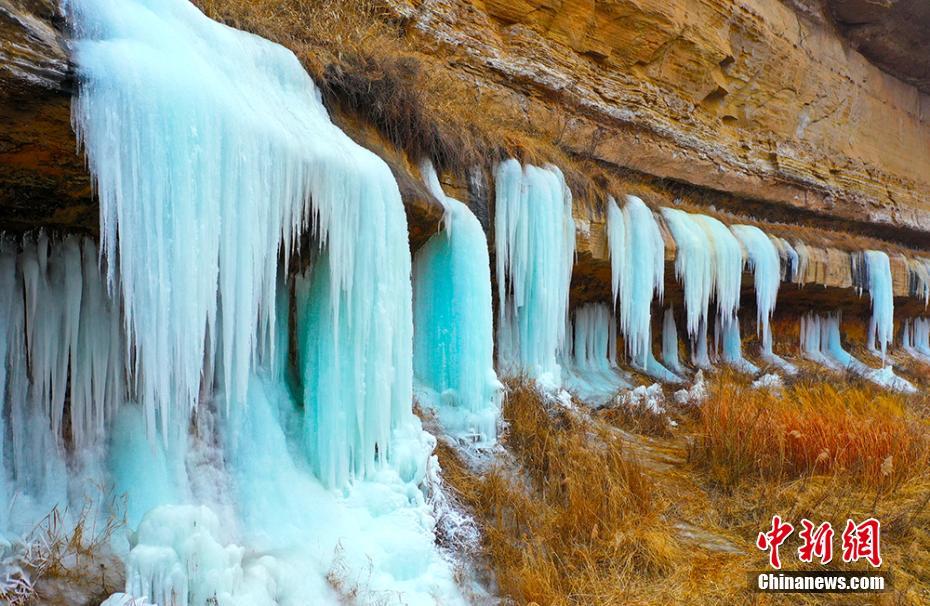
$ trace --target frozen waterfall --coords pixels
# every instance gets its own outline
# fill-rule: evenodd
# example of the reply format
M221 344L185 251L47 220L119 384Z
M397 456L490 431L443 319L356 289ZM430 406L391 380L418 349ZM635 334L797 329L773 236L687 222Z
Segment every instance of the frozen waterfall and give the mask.
M521 166L516 160L508 159L497 167L495 180L496 184L495 237L499 312L497 334L499 371L506 375L526 374L548 388L561 387L561 370L558 359L566 337L570 283L575 251L575 224L572 214L572 196L560 171L554 167Z
M494 371L493 348L493 320L489 257L486 236L477 218L465 204L445 195L433 166L427 162L422 167L424 179L431 192L444 207L443 230L432 236L414 256L414 372L419 385L418 394L421 403L436 409L445 431L459 438L485 445L495 443L503 387Z

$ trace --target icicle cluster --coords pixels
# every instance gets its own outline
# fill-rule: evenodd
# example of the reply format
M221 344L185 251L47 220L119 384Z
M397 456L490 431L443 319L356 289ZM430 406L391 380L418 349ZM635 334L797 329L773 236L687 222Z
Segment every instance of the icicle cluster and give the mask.
M503 390L494 370L493 347L493 317L491 296L490 267L486 236L477 218L464 204L444 194L433 166L427 162L422 167L424 179L431 192L444 207L443 230L434 236L416 253L414 265L414 368L416 379L429 392L420 394L422 403L438 408L440 421L447 432L461 438L485 444L494 444Z
M621 388L632 387L617 368L616 349L617 332L615 321L608 306L602 303L590 303L576 309L569 339L564 354L566 375L565 386L581 399L593 405L603 405L610 401Z
M774 354L772 332L770 322L777 301L778 291L782 277L791 270L782 271L781 254L775 241L757 227L745 225L733 225L730 229L740 241L747 252L747 264L754 277L754 285L757 313L757 334L761 339L761 353L764 360L791 374L797 373L795 367ZM793 262L789 251L794 252L786 242L780 245L789 259L788 266L792 266Z
M902 329L901 341L903 350L915 359L922 361L926 363L930 363L930 318L921 317L906 320Z
M675 382L681 380L656 360L652 351L651 308L654 296L661 302L664 291L664 241L658 224L652 212L639 197L627 196L625 205L621 211L613 197L608 200L608 219L607 230L612 272L612 287L614 306L619 310L620 330L624 337L627 352L633 365L644 372L661 380Z
M560 171L554 167L541 168L530 165L522 167L516 160L510 159L499 164L496 173L496 208L495 215L496 273L498 286L499 318L497 331L499 371L511 375L525 372L544 385L557 388L562 382L558 354L564 342L569 293L575 246L575 224L572 214L572 197Z
M840 312L825 315L809 314L802 317L800 337L802 354L808 359L830 369L848 371L884 387L899 391L910 393L915 392L916 388L906 380L895 375L890 365L879 369L872 369L853 356L843 347L840 328L841 320Z
M128 363L129 400L99 391L121 389L100 361L95 344L83 344L77 320L81 258L65 245L63 284L47 291L42 280L58 281L58 261L36 253L23 264L26 333L44 362L36 367L38 388L52 412L60 410L67 360L78 359L71 376L89 376L90 388L77 381L72 398L93 403L75 419L82 431L97 430L109 407L124 402L112 419L105 459L97 459L92 477L117 495L128 493L130 524L139 526L126 545L127 591L181 604L217 599L226 604L336 602L323 577L335 552L344 550L349 575L365 574L374 592L402 592L416 602L431 594L459 603L450 568L436 552L431 512L419 487L425 479L432 442L412 413L413 343L411 263L405 214L398 187L387 165L332 124L318 90L290 50L211 21L185 0L70 0L65 7L73 30L78 89L71 114L100 198L102 244L111 294L120 302L126 347L106 349L121 368ZM300 259L307 265L288 286L282 277L302 237L313 244ZM31 317L60 304L68 308L45 328L31 327ZM29 451L34 461L50 465L40 454L58 452L53 444ZM279 333L293 316L294 351ZM86 291L105 288L101 279ZM143 431L161 439L146 442Z
M126 399L125 362L121 316L107 297L103 276L99 272L97 248L92 241L71 235L56 243L42 233L20 242L4 235L0 243L0 361L0 493L12 498L0 501L0 533L8 525L32 525L71 492L84 493L79 485L70 486L78 477L66 470L65 449L77 452L100 446L116 410Z
M732 347L738 342L737 313L742 275L743 257L740 243L723 223L709 216L688 213L679 209L662 208L663 216L675 240L678 249L675 264L677 278L683 282L687 322L687 331L692 340L692 357L696 367L711 368L707 345L707 338L710 300L715 299L717 308L718 335L725 338L724 356L728 361L741 365L742 355ZM732 340L736 330L736 343Z
M909 293L913 296L923 300L926 308L930 303L930 259L919 258L917 259L905 259L908 269Z

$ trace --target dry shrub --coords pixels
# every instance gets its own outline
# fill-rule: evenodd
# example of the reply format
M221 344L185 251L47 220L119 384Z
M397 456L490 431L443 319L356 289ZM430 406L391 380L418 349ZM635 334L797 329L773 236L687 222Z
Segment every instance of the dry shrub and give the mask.
M885 489L894 488L924 469L930 461L925 426L905 415L906 397L849 379L832 383L821 381L802 381L778 391L753 389L724 378L716 382L706 403L698 409L698 434L690 452L691 460L707 471L712 482L728 490L744 480L789 480L817 474L842 475L871 488Z
M511 384L502 410L510 429L504 439L517 464L507 469L500 464L480 477L461 464L447 446L441 449L445 479L474 511L481 527L486 553L502 592L521 603L558 604L621 603L632 582L657 579L669 573L682 550L663 514L666 507L652 481L624 447L618 434L575 412L547 402L528 382Z
M61 511L55 508L20 542L15 545L7 560L0 560L0 566L6 568L5 579L0 579L0 603L14 606L71 604L75 599L83 603L98 603L123 585L122 565L112 551L110 541L114 534L125 526L125 520L120 514L121 501L113 500L110 507L112 514L100 523L96 521L92 508L88 506L76 513L76 522L67 525Z

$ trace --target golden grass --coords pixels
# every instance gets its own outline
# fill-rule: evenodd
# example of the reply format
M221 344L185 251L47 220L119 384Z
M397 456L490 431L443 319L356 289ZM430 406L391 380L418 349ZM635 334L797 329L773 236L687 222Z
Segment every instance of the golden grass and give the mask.
M504 405L504 415L510 426L505 439L518 464L515 469L499 466L480 476L467 469L447 446L440 449L446 481L459 492L463 501L475 509L484 537L486 553L503 593L523 603L554 604L623 604L624 578L658 579L669 573L682 550L662 515L666 504L643 469L624 448L621 440L610 431L571 411L551 406L527 383L512 384Z
M682 427L658 438L620 437L615 418L552 406L527 383L511 383L502 413L510 428L502 440L508 452L490 471L472 471L450 446L440 445L439 454L446 484L473 513L483 534L483 554L502 594L520 604L851 604L849 595L766 596L749 592L746 572L766 568L766 555L754 547L756 534L767 527L774 512L796 523L803 517L843 527L846 518L863 519L873 515L883 522L884 571L894 574L894 590L866 599L855 595L852 603L923 604L930 598L930 477L925 426L914 416L910 399L856 383L839 387L807 378L787 387L782 397L747 387L745 379L721 373L712 377L709 401L682 418ZM782 551L788 569L804 568L791 553L794 543ZM829 568L863 568L834 562Z
M125 527L125 520L119 513L126 508L120 499L113 499L110 503L111 515L98 524L92 509L88 506L76 512L76 522L67 525L62 512L56 507L26 536L20 549L13 554L15 558L0 563L9 567L0 580L0 603L18 606L72 604L76 599L83 603L99 603L121 588L124 582L122 562L113 554L111 540L115 533Z
M885 489L896 486L928 467L930 456L925 425L905 416L905 397L864 384L846 380L831 382L799 382L779 392L753 389L729 379L717 381L706 404L698 409L697 438L690 453L691 460L702 468L713 481L727 490L746 480L785 481L815 474L842 475L862 486Z

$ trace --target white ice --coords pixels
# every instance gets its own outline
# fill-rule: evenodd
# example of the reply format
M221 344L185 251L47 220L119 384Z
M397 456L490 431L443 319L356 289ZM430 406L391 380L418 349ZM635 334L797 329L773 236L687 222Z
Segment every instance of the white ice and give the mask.
M563 359L564 386L583 401L595 406L601 406L611 401L620 389L632 387L616 364L616 325L608 305L601 303L589 303L576 309L570 331L570 338L565 348Z
M556 390L561 384L561 369L558 363L559 353L565 342L569 294L575 247L575 225L572 213L572 197L561 172L555 167L522 166L516 160L510 159L498 164L495 177L496 197L495 223L496 275L498 287L498 312L497 341L498 371L507 376L526 374L545 386Z
M607 230L611 264L613 300L620 317L619 327L626 346L626 352L633 367L654 378L666 382L681 382L681 378L660 363L653 354L651 305L655 297L661 303L664 291L665 246L659 226L652 212L639 197L626 196L622 211L612 197L608 199L608 217Z

